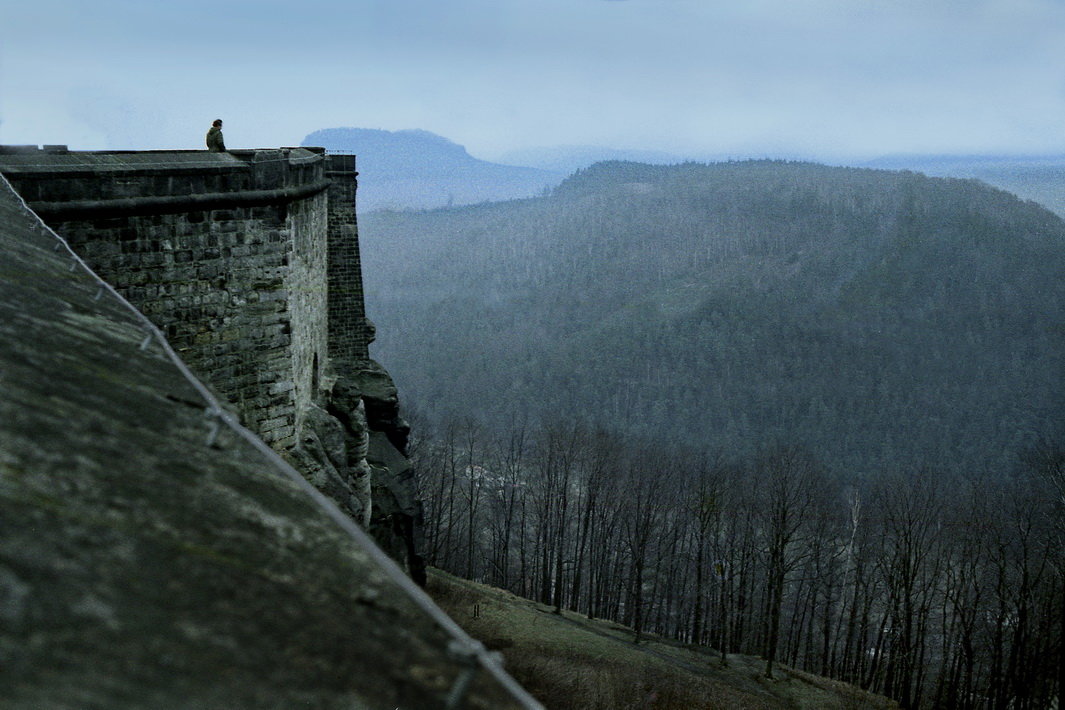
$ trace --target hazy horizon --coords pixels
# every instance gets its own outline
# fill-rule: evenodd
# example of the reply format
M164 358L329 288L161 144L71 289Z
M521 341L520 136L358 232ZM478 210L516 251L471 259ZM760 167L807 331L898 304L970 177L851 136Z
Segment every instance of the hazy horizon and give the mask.
M63 143L77 149L200 148L211 119L224 118L229 147L296 145L313 130L341 126L432 131L466 147L476 157L493 160L517 151L552 146L595 146L701 156L782 156L834 161L902 154L1065 154L1065 3L1060 0L900 0L894 3L762 0L728 5L696 0L457 0L446 4L417 0L282 3L278 0L149 4L112 0L86 5L67 0L41 0L0 10L0 143Z

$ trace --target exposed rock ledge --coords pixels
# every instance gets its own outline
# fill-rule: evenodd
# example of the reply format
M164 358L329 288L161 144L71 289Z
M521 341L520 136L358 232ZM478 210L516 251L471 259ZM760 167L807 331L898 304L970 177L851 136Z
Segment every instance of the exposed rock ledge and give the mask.
M302 412L302 425L296 447L285 453L313 484L333 499L369 532L383 549L404 566L413 579L421 585L425 584L425 567L420 552L421 510L412 478L413 474L407 455L409 427L399 414L397 391L388 373L375 361L331 362L334 371L332 387L321 406L312 404Z

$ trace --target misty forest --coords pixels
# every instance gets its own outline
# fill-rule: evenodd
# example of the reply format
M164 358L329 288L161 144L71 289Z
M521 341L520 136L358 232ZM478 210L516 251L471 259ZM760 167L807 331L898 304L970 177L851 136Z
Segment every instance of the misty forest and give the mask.
M777 161L660 166L608 161L580 171L537 198L424 211L374 211L359 215L369 312L378 325L377 357L390 365L414 425L412 451L425 511L428 563L554 606L629 625L635 642L652 633L730 653L762 656L769 677L784 663L885 694L907 708L1047 708L1065 684L1065 557L1062 544L1065 483L1065 222L1049 210L978 181Z

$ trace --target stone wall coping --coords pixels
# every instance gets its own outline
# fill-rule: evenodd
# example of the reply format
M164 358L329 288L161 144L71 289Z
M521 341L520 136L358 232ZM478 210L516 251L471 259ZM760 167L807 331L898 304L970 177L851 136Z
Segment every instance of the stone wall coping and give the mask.
M304 165L324 161L323 154L314 149L297 148L237 149L222 153L214 153L204 150L102 151L75 151L55 152L44 150L31 151L25 146L0 146L0 172L22 174L92 174L101 173L131 175L143 175L241 171L267 162L284 161L291 165Z
M75 180L84 187L71 186L66 197L79 199L55 199L58 195L32 191L26 195L33 209L41 215L63 220L112 216L157 214L285 203L311 197L329 188L330 181L324 174L328 162L322 149L291 148L241 149L220 153L201 151L62 151L19 146L0 146L0 172L27 186L57 179ZM104 190L90 189L92 185L109 186ZM203 176L215 176L204 183Z
M193 210L203 210L286 203L312 196L326 190L332 182L329 178L284 188L181 195L152 196L98 200L82 200L49 202L41 201L29 203L34 212L42 216L65 219L96 218L126 214L134 215L175 213Z

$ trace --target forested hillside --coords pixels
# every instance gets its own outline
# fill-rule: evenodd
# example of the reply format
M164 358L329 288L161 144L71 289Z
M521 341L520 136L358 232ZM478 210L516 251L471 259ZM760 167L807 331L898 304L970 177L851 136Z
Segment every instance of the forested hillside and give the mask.
M1007 470L1036 442L1062 433L1065 325L1065 223L1044 209L976 181L929 178L911 173L764 161L670 166L602 162L569 178L548 197L432 212L363 214L360 221L370 314L379 324L378 354L389 363L409 401L431 414L452 412L498 423L518 418L571 421L747 457L772 445L802 447L834 471L865 476L896 469Z
M771 680L780 662L888 695L905 708L1039 709L1053 704L1062 686L1065 454L1062 369L1065 334L1065 223L1043 208L976 181L935 179L916 174L770 162L663 167L607 162L573 175L548 197L437 212L364 214L361 225L370 311L381 327L380 351L420 412L412 454L426 511L426 555L430 563L553 606L625 623L637 643L651 631L720 654L759 655Z
M946 176L978 179L1027 199L1036 201L1065 218L1065 156L1057 155L1031 156L917 156L886 156L865 164L867 167L916 170L931 176Z

